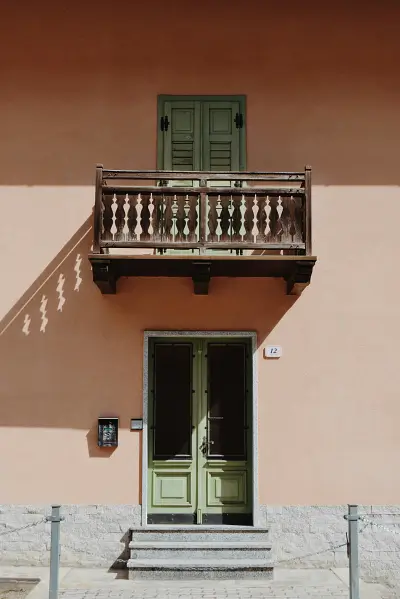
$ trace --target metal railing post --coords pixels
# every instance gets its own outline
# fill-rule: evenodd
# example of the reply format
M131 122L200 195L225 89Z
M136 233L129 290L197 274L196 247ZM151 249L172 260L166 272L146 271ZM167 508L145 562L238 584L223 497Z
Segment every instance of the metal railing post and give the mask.
M350 599L360 599L359 590L359 558L358 535L358 524L359 518L357 505L348 505L348 512L347 517L348 523L349 563L349 579Z
M60 515L60 505L52 505L52 512L51 516L47 517L47 520L51 522L51 536L50 559L50 569L49 592L49 599L58 599L59 581L60 548L60 523L63 519Z

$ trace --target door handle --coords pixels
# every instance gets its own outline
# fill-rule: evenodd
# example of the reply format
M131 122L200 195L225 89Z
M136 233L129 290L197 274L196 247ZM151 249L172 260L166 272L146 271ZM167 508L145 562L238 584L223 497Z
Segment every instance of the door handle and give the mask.
M208 453L209 449L210 446L214 444L214 441L207 441L207 439L205 435L199 448L202 452L205 457Z

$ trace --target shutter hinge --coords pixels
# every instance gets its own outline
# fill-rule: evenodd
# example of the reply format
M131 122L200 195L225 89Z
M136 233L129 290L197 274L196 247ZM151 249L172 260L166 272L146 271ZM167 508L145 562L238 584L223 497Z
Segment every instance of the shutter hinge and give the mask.
M234 121L236 125L236 128L239 129L243 128L243 114L241 113L236 113L236 115Z
M168 131L169 124L169 120L167 115L163 116L162 116L160 120L160 127L161 131Z

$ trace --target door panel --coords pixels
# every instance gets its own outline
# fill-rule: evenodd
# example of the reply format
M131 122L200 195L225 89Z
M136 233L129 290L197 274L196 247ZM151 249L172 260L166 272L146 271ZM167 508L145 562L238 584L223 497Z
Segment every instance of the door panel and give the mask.
M251 523L251 488L249 455L247 427L250 405L248 389L251 374L249 357L251 353L247 341L222 342L196 338L196 340L171 342L154 340L151 345L149 421L149 492L148 521L156 523Z
M174 470L170 468L166 471L162 471L159 466L159 471L153 472L154 504L156 506L180 507L184 506L190 508L192 501L191 476L191 472L189 468L187 472L182 472L182 468Z
M210 469L207 475L207 502L209 506L225 506L230 505L245 504L247 496L246 471L240 471L230 470L226 468L220 468L218 469Z

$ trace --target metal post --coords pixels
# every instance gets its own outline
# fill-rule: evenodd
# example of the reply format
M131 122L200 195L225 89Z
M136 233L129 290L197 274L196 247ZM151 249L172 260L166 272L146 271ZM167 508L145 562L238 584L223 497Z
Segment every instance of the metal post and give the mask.
M49 593L49 599L58 599L59 577L60 549L60 523L63 519L60 515L60 505L52 505L52 515L46 519L51 522L51 536L50 559L50 570Z
M349 549L349 577L350 599L360 599L359 590L359 558L358 549L359 551L358 542L358 524L359 518L357 505L348 505L348 513L347 517L348 523Z

